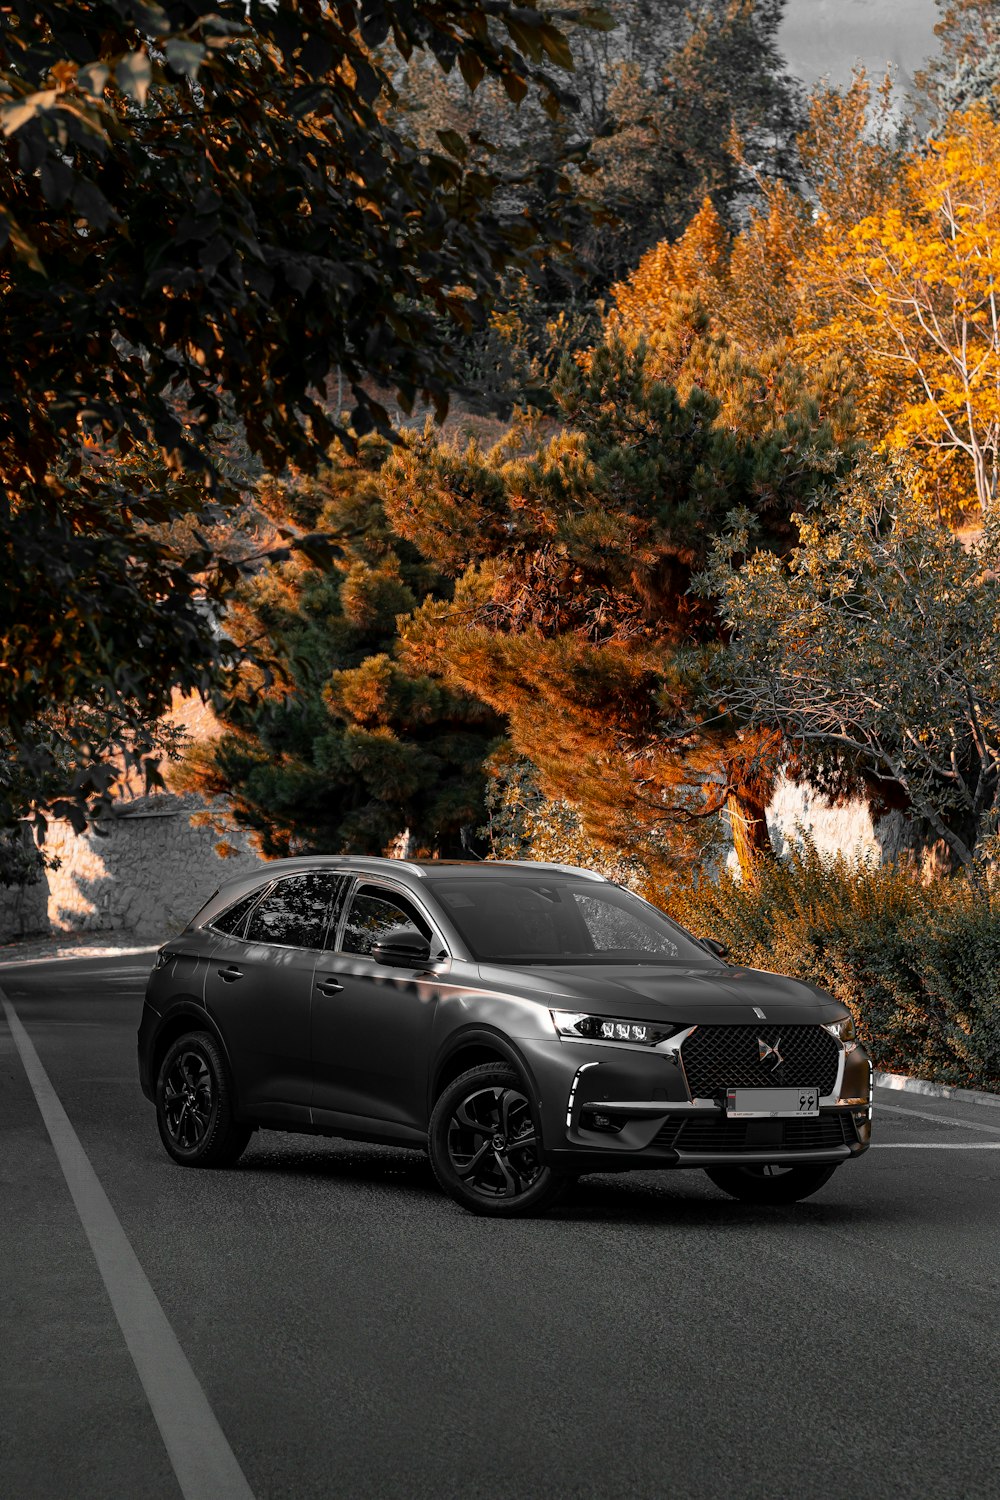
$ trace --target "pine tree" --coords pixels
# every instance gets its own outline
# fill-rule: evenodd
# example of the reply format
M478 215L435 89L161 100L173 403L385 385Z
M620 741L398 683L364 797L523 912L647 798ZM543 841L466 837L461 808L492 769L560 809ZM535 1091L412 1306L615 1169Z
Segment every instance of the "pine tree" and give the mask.
M190 753L183 785L226 800L236 825L253 830L265 857L311 852L376 854L401 845L428 853L457 853L483 820L484 759L501 731L500 721L473 696L406 668L398 655L397 626L426 598L446 603L452 587L412 544L395 537L387 526L376 482L389 447L380 439L363 440L355 457L335 448L328 466L314 478L270 479L261 486L260 503L273 521L331 535L338 557L333 567L321 568L298 555L266 569L241 588L228 625L233 639L243 646L267 644L271 674L247 663L235 670L221 738Z
M517 431L490 453L451 446L426 433L388 461L381 479L390 523L457 582L453 601L426 603L403 629L403 653L412 670L438 673L453 687L473 691L507 719L515 750L538 766L546 794L580 806L585 834L664 875L696 858L712 840L718 815L727 808L745 870L770 849L763 816L775 767L777 740L772 733L750 734L703 690L713 653L724 648L712 606L691 593L691 582L733 508L747 506L774 546L791 542L790 512L809 509L851 461L837 400L829 395L825 407L792 367L754 368L727 343L705 335L697 345L704 381L682 393L652 373L646 344L610 335L582 368L566 364L555 389L565 427L543 444L529 443ZM668 367L670 354L661 342L656 359Z

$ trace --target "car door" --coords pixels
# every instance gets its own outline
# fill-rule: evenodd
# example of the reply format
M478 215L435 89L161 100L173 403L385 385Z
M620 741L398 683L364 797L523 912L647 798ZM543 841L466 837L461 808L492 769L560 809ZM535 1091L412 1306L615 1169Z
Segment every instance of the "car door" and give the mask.
M338 914L338 900L346 893L351 878L328 871L312 871L277 878L232 932L221 935L211 957L205 995L206 1005L222 1031L230 1055L241 1108L261 1119L308 1123L311 1088L310 1025L314 970L323 950L327 928Z
M427 965L397 967L376 961L369 955L375 942L403 928L415 929L430 942L432 961L448 955L446 945L427 914L411 897L383 881L362 881L353 890L336 949L323 954L317 968L312 1017L313 1113L316 1123L323 1123L323 1111L360 1121L387 1121L419 1132L426 1128L426 1082L431 1028L438 992L438 978ZM349 1126L352 1120L327 1121Z

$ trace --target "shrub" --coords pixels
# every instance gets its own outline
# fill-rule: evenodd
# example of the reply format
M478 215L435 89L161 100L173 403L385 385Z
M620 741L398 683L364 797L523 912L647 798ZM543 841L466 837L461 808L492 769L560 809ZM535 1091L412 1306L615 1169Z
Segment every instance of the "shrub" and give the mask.
M727 875L671 894L672 914L695 932L713 935L727 944L734 959L749 966L793 975L832 993L849 1007L877 1067L956 1085L1000 1092L1000 895L973 888L961 876L925 887L908 865L879 866L823 856L809 843L785 862L762 865L756 887Z

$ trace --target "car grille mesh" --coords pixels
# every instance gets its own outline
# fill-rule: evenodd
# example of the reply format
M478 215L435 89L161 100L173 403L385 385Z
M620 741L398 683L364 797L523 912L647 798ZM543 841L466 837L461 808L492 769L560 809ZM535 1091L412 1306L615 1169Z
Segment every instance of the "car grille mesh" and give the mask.
M719 1153L760 1152L770 1149L785 1151L816 1151L856 1144L858 1138L854 1120L848 1112L838 1112L805 1119L767 1120L731 1120L723 1118L669 1120L662 1126L655 1139L655 1144L690 1153Z
M681 1055L692 1097L710 1098L733 1087L815 1087L824 1095L830 1094L835 1086L839 1059L839 1046L833 1036L820 1025L718 1025L699 1025L682 1046ZM773 1055L761 1060L760 1041L777 1048L782 1063L776 1067Z

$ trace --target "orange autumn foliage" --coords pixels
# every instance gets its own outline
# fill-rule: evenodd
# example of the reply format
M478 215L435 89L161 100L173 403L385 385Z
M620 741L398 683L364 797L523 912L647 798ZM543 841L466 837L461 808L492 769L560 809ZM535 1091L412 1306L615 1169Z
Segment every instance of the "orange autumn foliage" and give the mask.
M717 396L725 359L740 359L767 379L794 364L818 390L834 385L853 394L857 433L878 449L908 459L916 488L954 526L992 508L1000 479L1000 125L982 105L951 117L939 138L905 150L889 136L885 88L873 96L863 75L845 91L819 91L813 101L809 128L800 143L809 178L808 198L780 184L767 186L764 204L737 233L728 230L707 199L680 239L653 247L626 281L616 286L608 325L619 336L648 343L657 373L686 392L695 384Z

